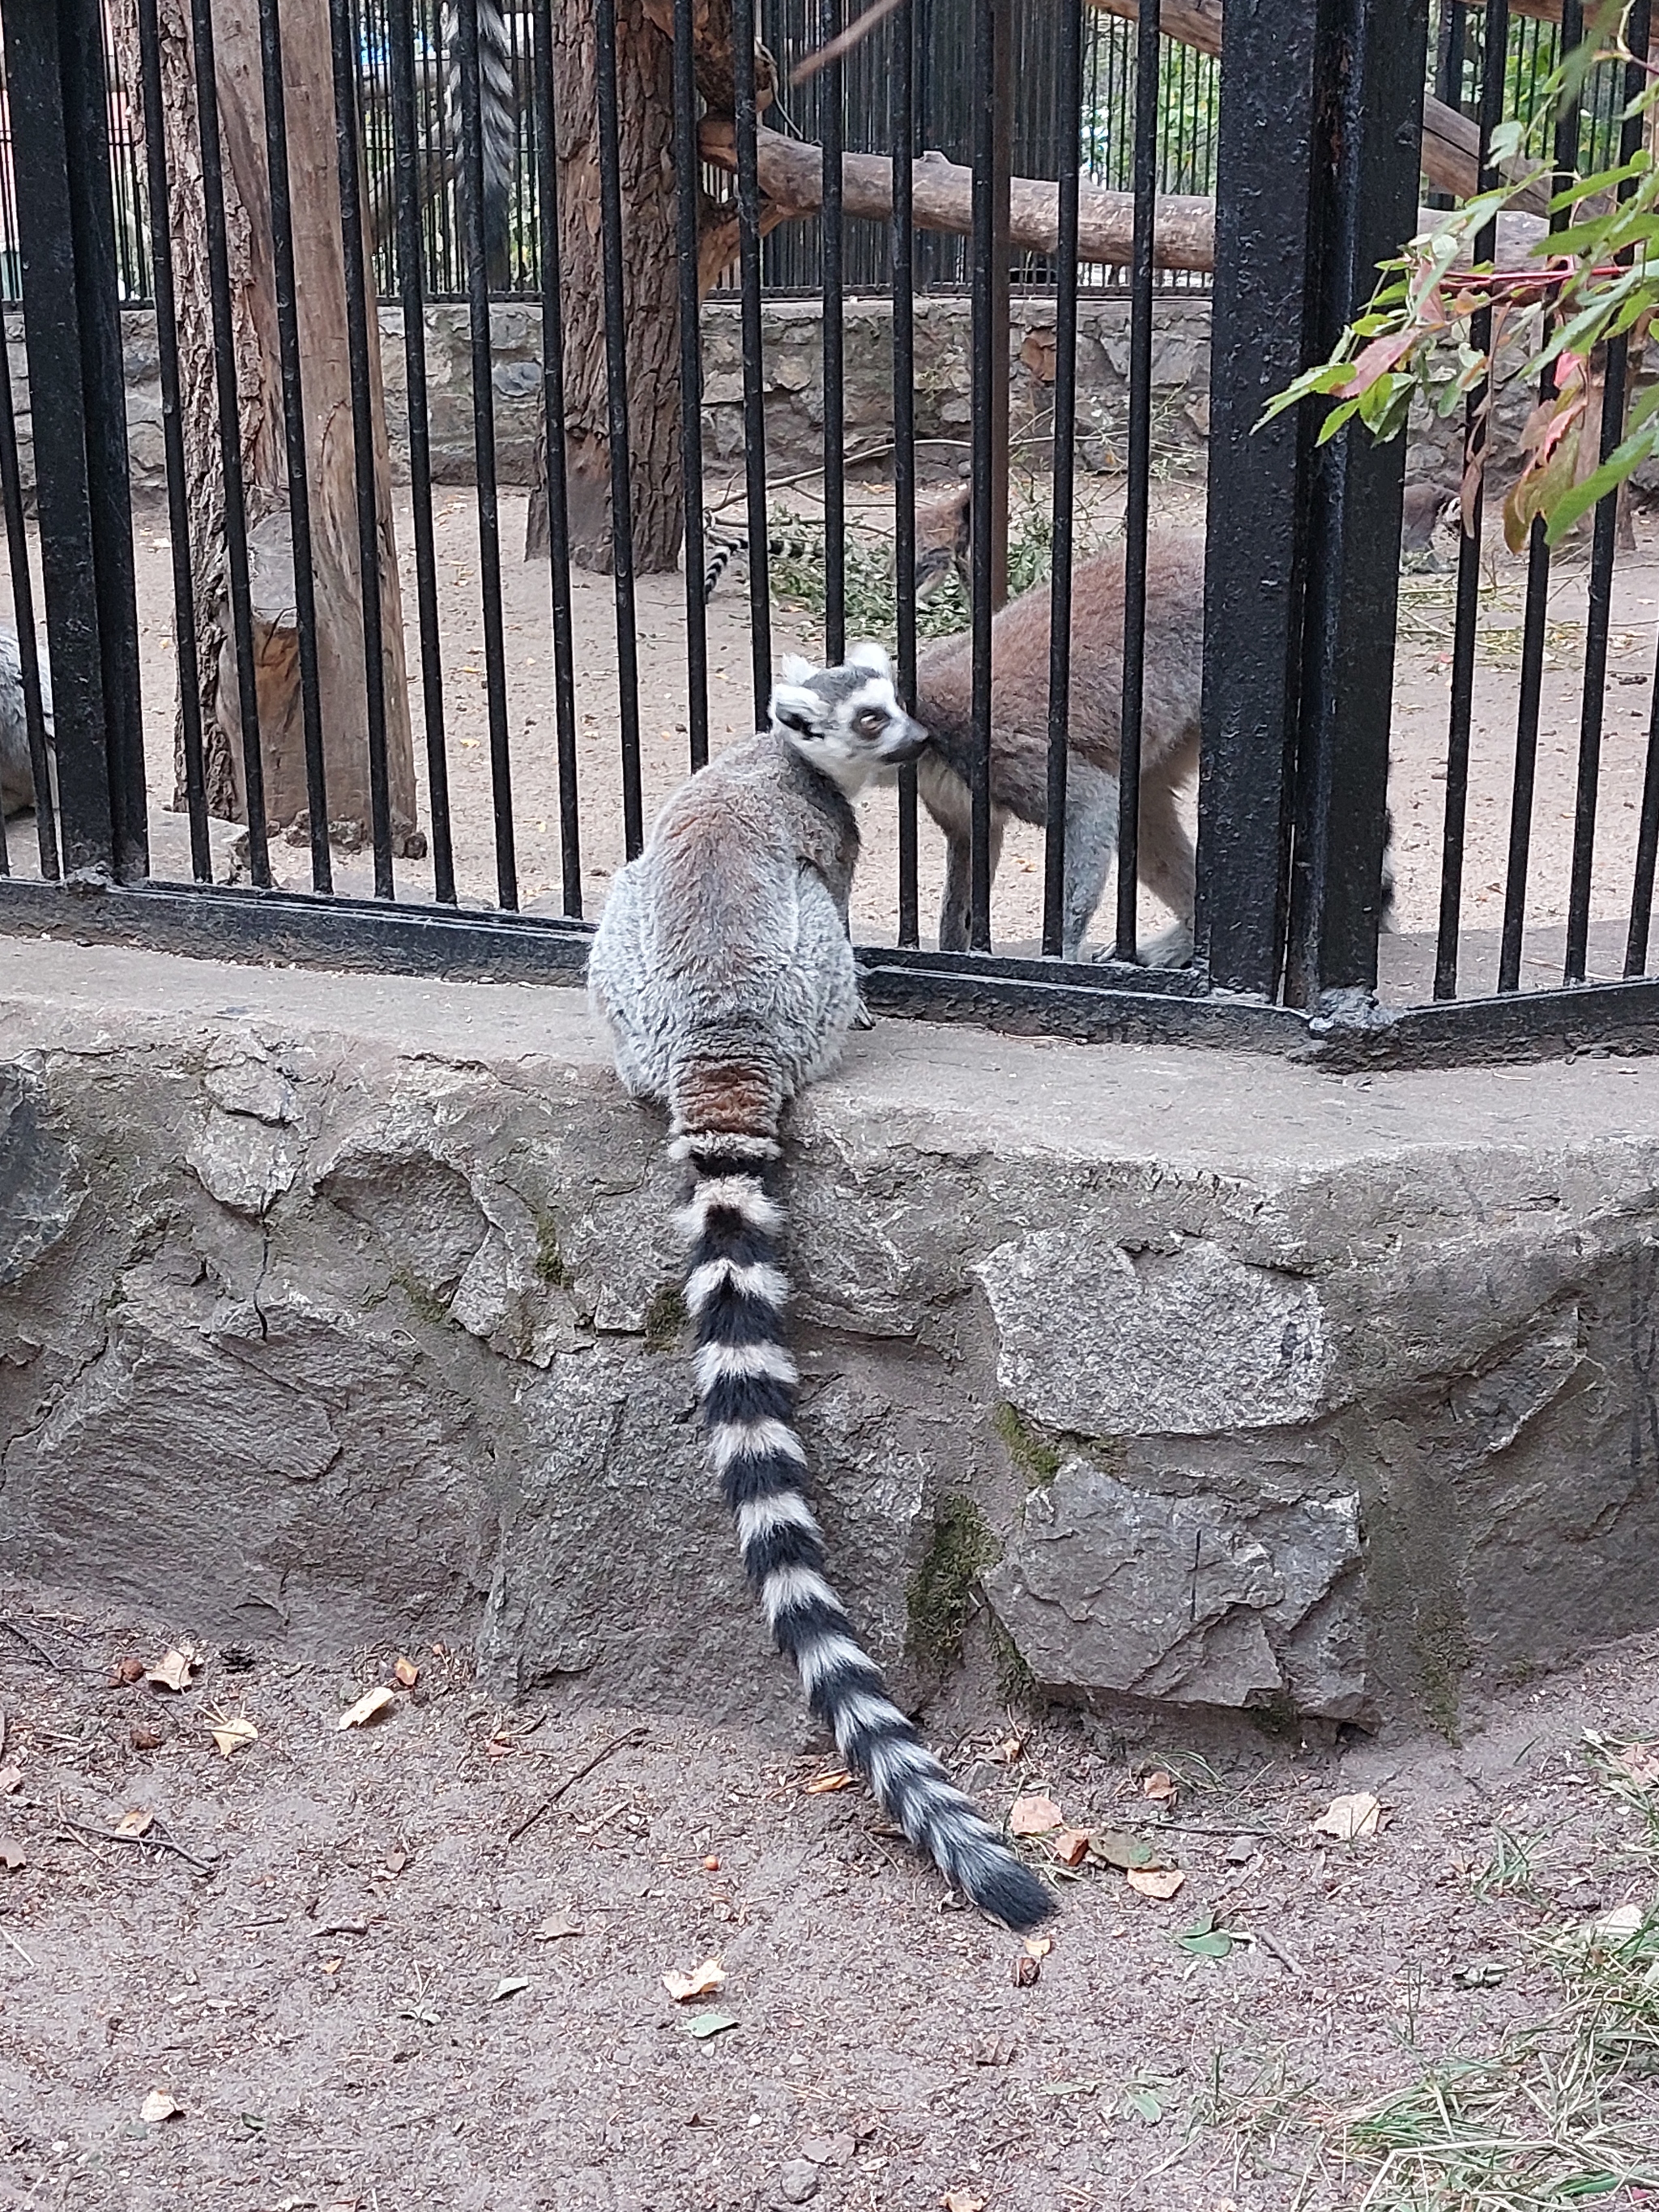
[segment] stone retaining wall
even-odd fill
[[[994,1685],[1356,1719],[1425,1717],[1452,1730],[1473,1688],[1659,1620],[1659,1062],[1351,1078],[1224,1054],[1062,1046],[884,1020],[796,1115],[789,1182],[805,1437],[837,1569],[878,1651],[921,1696],[964,1655]],[[523,1688],[578,1678],[596,1694],[793,1716],[795,1693],[757,1623],[702,1455],[675,1288],[674,1174],[656,1120],[623,1100],[579,998],[567,991],[232,968],[129,951],[0,939],[0,1554],[14,1571],[113,1595],[198,1634],[275,1638],[332,1651],[375,1636],[471,1634],[495,1681]]]

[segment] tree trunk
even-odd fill
[[[369,811],[365,678],[346,323],[327,0],[288,0],[283,12],[284,77],[325,776],[331,822],[353,842],[368,833]],[[215,0],[214,18],[254,624],[254,648],[268,823],[282,830],[307,817],[258,18],[256,0]],[[199,143],[187,0],[159,0],[173,240],[209,805],[216,815],[245,818],[246,796],[223,537],[224,518]],[[401,599],[391,502],[389,453],[381,395],[378,318],[371,312],[369,325],[389,780],[395,848],[419,853]]]
[[[671,49],[648,20],[641,0],[617,0],[623,271],[634,561],[637,573],[663,573],[677,567],[681,540],[680,416]],[[592,0],[553,10],[554,66],[559,126],[559,229],[565,340],[566,446],[572,558],[584,568],[607,573],[612,566],[595,25]],[[544,475],[539,465],[526,538],[526,558],[547,551]]]

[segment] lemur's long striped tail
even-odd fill
[[[697,1181],[681,1220],[690,1251],[684,1297],[696,1328],[697,1383],[713,1459],[735,1520],[744,1564],[781,1648],[794,1658],[813,1711],[830,1729],[842,1758],[866,1775],[881,1807],[983,1911],[1018,1930],[1032,1928],[1054,1909],[1050,1894],[950,1780],[889,1693],[881,1674],[859,1645],[848,1615],[825,1576],[822,1535],[802,1489],[805,1458],[794,1426],[795,1366],[783,1340],[782,1316],[788,1286],[780,1263],[783,1211],[763,1187],[762,1173],[780,1149],[769,1137],[696,1132],[678,1139],[675,1151],[690,1164]]]

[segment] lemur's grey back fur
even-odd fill
[[[881,1806],[984,1909],[1018,1929],[1032,1926],[1051,1909],[1048,1893],[954,1786],[889,1693],[826,1576],[821,1534],[803,1491],[805,1454],[794,1425],[796,1371],[784,1334],[783,1208],[766,1184],[787,1101],[835,1060],[860,1005],[846,915],[860,838],[850,800],[872,775],[917,754],[924,734],[900,708],[879,647],[859,647],[845,666],[818,672],[791,661],[773,697],[770,730],[722,754],[667,802],[644,854],[620,872],[598,930],[588,972],[592,1004],[611,1029],[620,1075],[631,1093],[668,1107],[675,1153],[690,1165],[694,1184],[681,1220],[690,1250],[684,1299],[695,1328],[697,1384],[713,1461],[736,1522],[744,1565],[779,1645],[794,1659],[814,1713],[830,1727],[842,1758],[865,1772]]]
[[[14,632],[0,630],[0,816],[33,806],[34,794],[19,644]],[[52,734],[52,701],[48,672],[43,657],[39,670],[46,738],[50,744]]]

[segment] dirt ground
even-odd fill
[[[1417,995],[1438,913],[1453,579],[1443,573],[1403,578],[1392,775],[1399,936],[1383,957],[1388,996]],[[1659,519],[1638,516],[1636,550],[1621,556],[1616,573],[1594,896],[1593,974],[1620,973],[1658,630]],[[1489,544],[1476,689],[1463,915],[1466,988],[1490,987],[1503,906],[1524,566]],[[474,494],[465,487],[438,488],[435,518],[454,842],[463,902],[493,903],[495,869]],[[503,594],[521,902],[560,903],[547,564],[522,562],[524,495],[502,495]],[[1555,566],[1538,772],[1527,981],[1541,983],[1559,976],[1580,714],[1585,573],[1583,549],[1570,549]],[[622,854],[613,590],[609,579],[578,573],[574,580],[586,906],[595,915]],[[686,771],[683,582],[671,575],[639,580],[638,617],[646,818]],[[174,692],[169,544],[163,510],[142,513],[136,534],[152,804],[169,805]],[[732,571],[709,608],[711,732],[716,747],[749,732],[751,707],[746,590]],[[869,941],[891,940],[896,924],[896,801],[890,792],[865,801],[866,855],[854,897],[858,933]],[[997,881],[993,925],[1000,945],[1030,948],[1040,934],[1042,834],[1014,826]],[[1082,540],[1103,543],[1116,526],[1122,490],[1111,478],[1084,480]],[[1171,527],[1201,522],[1202,489],[1177,477],[1158,485],[1156,520]],[[925,939],[937,910],[943,843],[925,817],[921,833],[921,885]],[[784,599],[774,606],[774,651],[817,649],[811,618]],[[881,486],[854,487],[851,511],[872,542],[889,526],[890,502]],[[418,668],[409,515],[398,520],[405,560],[410,667]],[[188,872],[183,823],[157,839],[157,871]],[[280,880],[308,888],[307,854],[280,844],[273,855]],[[337,887],[368,894],[373,881],[366,854],[337,864]],[[402,863],[398,886],[407,896],[430,896],[430,866]],[[9,829],[14,866],[31,868],[32,838],[23,820]],[[415,746],[425,818],[423,740]],[[1162,926],[1158,908],[1146,902],[1145,926]],[[787,495],[807,514],[811,501],[799,489]]]
[[[818,2206],[966,2212],[1257,2212],[1378,2204],[1563,2205],[1578,2196],[1365,2197],[1379,2169],[1340,2123],[1355,2105],[1504,2049],[1563,2002],[1539,1936],[1643,1907],[1658,1934],[1659,1759],[1623,1753],[1650,1793],[1612,1796],[1587,1764],[1586,1729],[1616,1745],[1659,1738],[1659,1638],[1501,1694],[1455,1744],[1358,1736],[1297,1748],[1237,1724],[973,1711],[942,1748],[993,1814],[1040,1790],[1079,1826],[1147,1839],[1185,1875],[1176,1898],[1152,1901],[1109,1868],[1061,1880],[1050,1952],[1023,1969],[1027,1947],[955,1903],[854,1789],[813,1791],[835,1768],[821,1755],[658,1714],[492,1705],[453,1651],[360,1651],[334,1668],[194,1643],[188,1624],[89,1613],[12,1585],[0,1601],[0,2204],[102,2212],[368,2212]],[[1659,2155],[1659,2076],[1650,2070],[1597,2089],[1596,2125]],[[1382,1801],[1381,1832],[1346,1843],[1310,1826],[1336,1797],[1361,1791]],[[177,1645],[198,1662],[182,1692],[119,1679]],[[724,1985],[677,2005],[660,1979],[714,1959]],[[390,1710],[349,1731],[339,1716],[377,1684]],[[258,1734],[225,1755],[210,1733],[242,1719]],[[1656,2200],[1629,2185],[1594,2195],[1622,2212]]]

